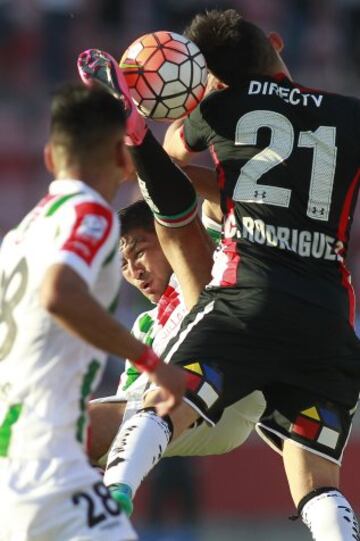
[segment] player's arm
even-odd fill
[[[137,111],[133,102],[124,76],[114,59],[106,53],[93,50],[84,52],[79,56],[78,63],[80,76],[86,85],[96,82],[106,86],[112,94],[123,100],[127,111],[126,139],[139,177],[139,185],[145,199],[153,210],[157,222],[169,229],[166,238],[169,244],[173,237],[173,250],[167,247],[164,233],[160,233],[160,239],[185,295],[187,305],[191,307],[203,287],[209,280],[212,263],[211,249],[208,242],[202,242],[202,238],[199,234],[200,224],[197,218],[197,200],[196,193],[190,181],[169,157],[147,128],[144,120]],[[199,151],[207,148],[208,126],[204,123],[205,129],[200,129],[201,133],[193,149]],[[177,235],[174,229],[187,227],[187,232]],[[194,270],[189,281],[189,271],[192,267]],[[198,124],[196,114],[193,120]],[[201,118],[201,112],[198,107],[198,112]]]
[[[186,306],[189,310],[197,303],[200,293],[209,282],[211,274],[212,262],[212,257],[214,246],[211,240],[207,235],[198,217],[196,217],[191,223],[183,227],[176,229],[169,229],[156,222],[156,231],[163,250],[178,279],[185,301]]]
[[[186,305],[189,309],[197,302],[199,294],[208,282],[211,274],[213,246],[212,242],[207,235],[198,217],[197,208],[197,196],[194,188],[188,177],[184,173],[169,157],[149,130],[142,143],[130,149],[134,163],[138,172],[140,187],[144,196],[154,213],[157,231],[161,245],[176,275],[185,298]]]
[[[183,129],[184,119],[179,119],[170,124],[165,134],[163,145],[165,150],[173,159],[177,161],[180,166],[186,166],[191,159],[192,153],[185,143],[183,136]]]
[[[97,348],[121,357],[128,357],[135,360],[142,355],[144,347],[142,343],[132,336],[130,332],[117,322],[115,318],[102,307],[90,292],[86,283],[69,265],[59,263],[51,266],[46,272],[41,291],[41,302],[43,307],[54,317],[57,322],[69,332],[90,343]]]
[[[164,401],[162,413],[171,410],[181,399],[185,388],[183,373],[172,365],[167,365],[157,357],[153,351],[138,340],[110,314],[100,305],[90,292],[86,283],[71,266],[61,263],[50,265],[45,274],[41,288],[40,299],[42,307],[50,313],[57,323],[70,333],[88,342],[97,348],[118,356],[130,358],[137,368],[148,373],[151,380],[163,387],[170,394],[164,394]]]
[[[212,202],[206,199],[202,204],[202,222],[197,215],[194,221],[182,228],[170,229],[156,222],[156,231],[163,249],[179,281],[185,299],[186,305],[190,310],[196,302],[202,290],[209,282],[212,264],[212,255],[220,236],[222,217],[222,212],[218,202]]]
[[[183,171],[188,177],[194,186],[195,189],[198,194],[209,202],[209,204],[214,204],[214,206],[219,208],[220,202],[220,192],[217,183],[217,178],[215,170],[208,167],[190,164],[182,167]]]
[[[223,215],[221,208],[218,202],[214,202],[207,199],[206,198],[203,202],[202,208],[203,218],[207,219],[210,222],[216,224],[216,229],[218,230],[222,223]],[[209,225],[211,230],[211,223]]]

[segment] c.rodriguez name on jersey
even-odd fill
[[[247,240],[250,242],[290,251],[294,252],[302,257],[310,257],[332,261],[342,261],[343,259],[341,254],[344,247],[342,242],[322,232],[314,232],[306,230],[292,229],[287,227],[268,224],[260,219],[254,219],[248,216],[242,217],[240,225],[236,223],[234,214],[229,214],[224,224],[224,239],[230,239],[234,238]]]

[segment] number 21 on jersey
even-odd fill
[[[257,110],[245,114],[237,122],[235,134],[235,145],[256,145],[259,128],[269,128],[271,133],[269,145],[250,159],[242,168],[234,189],[233,201],[259,203],[289,208],[292,190],[286,188],[257,183],[263,175],[290,157],[296,147],[313,149],[313,155],[310,184],[307,208],[307,216],[315,220],[328,221],[333,188],[337,154],[336,139],[336,128],[331,126],[320,126],[314,131],[301,131],[296,146],[294,129],[290,121],[283,115],[273,111],[263,110]]]

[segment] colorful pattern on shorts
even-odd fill
[[[260,436],[272,446],[281,452],[283,439],[290,439],[313,452],[340,464],[344,449],[346,445],[351,427],[353,415],[356,409],[356,405],[350,410],[341,405],[327,401],[319,402],[301,409],[295,409],[298,398],[295,391],[293,399],[287,396],[287,404],[279,404],[278,408],[264,414],[256,428]]]
[[[336,449],[341,431],[341,425],[339,417],[337,413],[326,408],[314,406],[300,412],[295,421],[290,428],[292,432],[299,435],[308,440],[314,440],[323,445],[332,449]]]
[[[212,407],[218,399],[221,393],[223,384],[221,373],[212,367],[204,363],[197,362],[193,362],[182,366],[187,371],[186,376],[186,383],[188,391],[195,394],[199,398],[200,398],[203,404],[208,409]]]

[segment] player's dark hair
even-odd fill
[[[89,160],[93,153],[107,143],[109,137],[120,130],[125,130],[125,116],[122,103],[105,90],[99,87],[95,88],[88,88],[78,84],[66,84],[53,97],[51,108],[50,136],[52,141],[63,146],[67,152],[73,156],[86,156]]]
[[[148,232],[155,233],[155,226],[153,213],[147,203],[143,200],[139,200],[119,210],[118,215],[121,227],[121,235],[125,235],[130,233],[135,229],[141,228]]]
[[[204,56],[210,71],[219,79],[230,86],[250,77],[258,75],[265,75],[277,59],[276,53],[262,29],[242,17],[236,9],[218,10],[213,9],[197,15],[183,33],[198,46]]]

